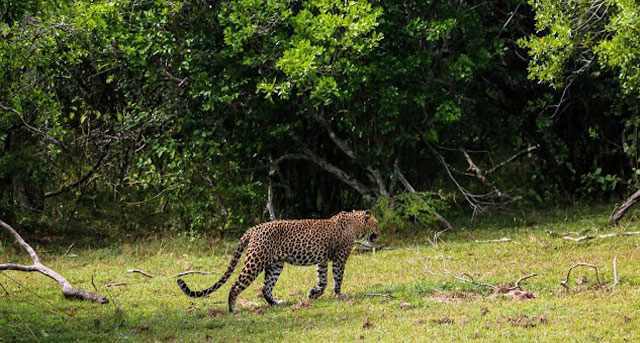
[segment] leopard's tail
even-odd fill
[[[246,232],[242,237],[239,244],[236,249],[232,258],[226,271],[220,279],[210,287],[206,289],[198,291],[192,291],[186,284],[182,279],[177,279],[177,283],[180,288],[187,296],[195,298],[207,296],[214,292],[222,286],[229,278],[232,274],[236,267],[242,255],[242,254],[249,242],[250,232]]]

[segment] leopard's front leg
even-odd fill
[[[318,265],[318,283],[316,287],[312,288],[309,292],[309,298],[315,299],[321,296],[326,288],[328,281],[327,283],[328,266],[328,262],[324,261]]]
[[[336,296],[340,298],[344,298],[344,296],[341,292],[341,288],[346,262],[349,256],[351,249],[350,248],[346,249],[343,249],[337,252],[333,261],[332,267],[334,280],[334,291]]]

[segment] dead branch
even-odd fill
[[[411,193],[415,193],[416,191],[415,189],[406,178],[402,172],[399,166],[399,162],[397,158],[394,162],[394,171],[396,175],[396,176],[405,188],[407,192]]]
[[[509,195],[501,191],[491,182],[487,179],[486,175],[483,170],[479,168],[471,158],[469,154],[462,148],[460,149],[464,156],[468,164],[467,173],[472,175],[476,177],[480,182],[480,183],[489,188],[492,189],[492,193],[494,193],[496,198],[501,199],[499,198],[512,199]],[[494,171],[498,168],[514,160],[519,156],[525,155],[523,154],[516,154],[514,158],[511,158],[505,161],[491,170]]]
[[[473,220],[477,214],[485,212],[490,207],[501,207],[517,200],[520,197],[512,197],[508,194],[500,190],[492,183],[488,180],[487,176],[524,155],[539,148],[538,145],[529,147],[515,154],[487,171],[483,171],[472,159],[469,154],[465,149],[459,149],[463,154],[468,164],[468,168],[466,172],[459,171],[452,167],[436,149],[426,141],[424,142],[428,149],[432,152],[443,167],[451,180],[462,195],[473,211],[472,216]],[[464,188],[454,176],[454,172],[460,174],[477,178],[481,184],[491,189],[490,192],[483,194],[475,194]]]
[[[370,166],[365,167],[369,173],[369,177],[378,187],[378,191],[380,195],[387,196],[387,197],[390,195],[385,184],[384,179],[381,174],[379,170]]]
[[[510,242],[513,240],[507,237],[503,237],[499,239],[489,240],[475,240],[475,243],[503,243]]]
[[[590,268],[594,270],[596,275],[596,281],[598,286],[601,286],[601,283],[599,275],[599,270],[597,266],[592,264],[586,263],[577,263],[573,265],[572,265],[567,272],[565,279],[561,281],[561,285],[568,291],[570,288],[568,284],[571,273],[575,268],[580,267],[585,267]]]
[[[68,255],[73,247],[75,243],[72,243],[67,249],[63,255],[64,256]]]
[[[125,282],[118,282],[116,283],[109,283],[105,284],[106,289],[107,288],[110,288],[120,286],[124,286],[129,284]]]
[[[466,273],[463,273],[459,276],[453,275],[455,279],[466,283],[470,283],[474,285],[489,288],[493,290],[495,292],[498,288],[497,286],[490,284],[476,281],[470,274]]]
[[[485,175],[489,175],[508,164],[519,158],[540,148],[540,145],[536,145],[534,146],[530,146],[527,148],[515,154],[509,158],[498,164],[485,172]]]
[[[313,116],[327,132],[330,138],[340,149],[344,153],[352,159],[356,159],[356,154],[346,141],[343,140],[338,137],[331,127],[329,121],[325,118],[323,114],[319,113],[314,113]]]
[[[428,239],[430,244],[434,247],[437,247],[439,242],[440,237],[444,232],[448,231],[448,229],[444,229],[435,233],[432,239]]]
[[[271,177],[269,177],[268,184],[268,190],[267,199],[266,210],[268,211],[269,215],[271,221],[276,220],[277,216],[276,218],[273,202],[273,190]]]
[[[175,275],[174,277],[181,277],[186,275],[195,274],[204,275],[208,275],[212,274],[211,272],[201,271],[183,271],[185,272],[181,272]]]
[[[640,190],[638,190],[623,202],[620,206],[616,208],[611,216],[609,221],[611,225],[617,225],[618,223],[626,213],[628,209],[637,203],[640,199]]]
[[[94,289],[94,291],[98,292],[96,291],[98,291],[96,286],[95,283],[94,279],[95,275],[95,270],[93,274],[92,272],[91,280],[91,283]]]
[[[538,275],[535,273],[531,273],[520,278],[515,282],[514,286],[508,289],[509,291],[517,289],[522,289],[520,285],[521,283],[522,282],[530,278],[536,277]]]
[[[487,185],[488,182],[482,171],[474,162],[471,158],[469,154],[464,149],[460,149],[464,156],[468,164],[468,166],[467,171],[472,173],[475,177],[479,179],[481,183]]]
[[[564,239],[576,242],[580,242],[593,239],[597,237],[593,235],[586,235],[577,237],[567,236],[569,235],[561,237]]]
[[[138,273],[148,278],[153,278],[154,276],[140,269],[131,269],[127,270],[127,273]]]
[[[528,274],[519,278],[518,280],[513,283],[509,283],[508,285],[514,285],[512,286],[507,286],[497,285],[476,281],[469,273],[463,273],[459,276],[453,275],[454,278],[460,281],[482,287],[491,289],[494,295],[501,294],[508,294],[516,298],[522,298],[522,293],[519,294],[511,293],[520,291],[524,292],[526,296],[525,298],[529,298],[536,297],[532,293],[524,291],[521,286],[521,283],[524,281],[537,276],[537,274],[535,273]]]
[[[101,295],[83,290],[84,289],[75,288],[60,274],[41,263],[40,258],[32,247],[9,225],[0,219],[0,225],[10,233],[14,237],[16,241],[29,255],[32,261],[33,265],[25,265],[10,263],[0,264],[0,271],[7,270],[12,270],[28,272],[38,272],[56,281],[62,289],[63,295],[67,298],[92,301],[102,304],[108,303],[108,299]]]
[[[273,202],[273,178],[278,171],[278,167],[272,160],[271,156],[269,156],[269,169],[268,178],[267,201],[265,209],[268,213],[271,221],[277,219]]]
[[[498,35],[502,34],[502,33],[506,28],[514,17],[518,11],[521,5],[522,4],[518,4],[509,17],[505,22],[501,28]]]
[[[575,237],[568,234],[561,237],[563,239],[576,242],[581,242],[594,239],[601,239],[617,237],[632,236],[640,235],[640,231],[629,231],[627,232],[611,233],[595,235],[586,235]]]
[[[396,297],[388,293],[372,293],[374,292],[365,294],[366,297],[379,297],[390,298],[394,298]]]
[[[355,245],[354,249],[360,252],[371,252],[375,253],[376,251],[385,250],[391,250],[390,248],[382,245],[377,245],[365,239],[366,240],[360,240],[354,241]]]
[[[449,165],[441,154],[429,143],[425,142],[426,145],[432,153],[433,153],[444,168],[447,174],[458,190],[472,209],[472,219],[474,219],[477,215],[486,211],[490,207],[496,207],[503,206],[517,199],[513,198],[493,187],[493,191],[483,194],[475,194],[464,188],[454,176],[452,172],[453,168]]]

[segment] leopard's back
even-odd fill
[[[328,258],[332,250],[336,245],[340,245],[343,238],[334,220],[328,219],[305,219],[303,220],[281,220],[264,223],[253,228],[247,252],[247,256],[255,251],[270,263],[282,261],[297,265],[305,265],[316,264]]]

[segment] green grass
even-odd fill
[[[0,282],[10,294],[0,290],[0,341],[265,341],[294,339],[300,341],[488,341],[638,341],[640,337],[640,271],[638,267],[640,237],[611,238],[575,243],[550,236],[546,231],[560,232],[589,230],[594,233],[640,230],[635,218],[614,229],[606,226],[609,207],[588,209],[544,211],[485,219],[481,223],[460,225],[455,233],[444,234],[437,248],[427,243],[426,234],[385,240],[394,249],[364,254],[353,254],[349,261],[343,288],[349,299],[339,301],[329,292],[306,307],[299,304],[316,281],[315,268],[286,266],[274,294],[288,303],[274,308],[267,307],[259,294],[261,278],[241,295],[237,315],[226,314],[226,299],[231,282],[208,298],[193,300],[183,295],[175,284],[174,274],[187,269],[211,270],[217,274],[206,276],[192,275],[185,278],[192,289],[208,286],[215,281],[226,267],[235,241],[218,242],[180,238],[167,238],[116,244],[101,249],[75,248],[64,257],[65,245],[41,254],[45,262],[62,273],[77,286],[92,290],[92,275],[98,290],[112,300],[107,306],[62,299],[56,284],[41,275],[15,272],[0,273]],[[524,288],[537,296],[531,300],[517,300],[492,296],[487,288],[455,280],[454,275],[468,273],[481,283],[507,284],[530,272],[539,275],[524,282]],[[612,277],[611,262],[614,256],[618,257],[619,285],[613,289],[593,287],[595,279],[592,270],[576,269],[570,293],[562,289],[560,282],[570,265],[576,262],[587,262],[599,265],[603,280],[610,284]],[[7,244],[5,235],[0,251],[0,259],[26,262],[24,257]],[[125,272],[131,268],[140,268],[157,276],[151,279]],[[508,243],[477,243],[474,241],[502,238],[512,238]],[[124,282],[123,286],[104,288],[108,282]],[[389,294],[394,297],[369,296],[373,293]]]

